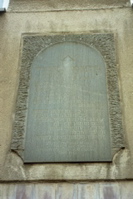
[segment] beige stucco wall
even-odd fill
[[[8,13],[0,14],[0,97],[0,181],[29,180],[77,180],[120,179],[133,179],[133,118],[133,77],[132,79],[133,71],[133,12],[128,1],[123,0],[119,1],[96,1],[99,3],[94,5],[93,1],[81,1],[76,2],[72,4],[67,1],[57,1],[57,5],[54,1],[42,1],[42,6],[39,5],[40,1],[30,1],[25,4],[25,1],[17,1],[13,0],[7,12]],[[87,33],[114,33],[115,37],[116,52],[119,83],[121,98],[123,122],[125,141],[126,148],[118,152],[114,157],[112,163],[105,163],[71,164],[44,164],[24,165],[20,157],[16,154],[10,151],[10,147],[12,135],[12,130],[13,122],[16,100],[20,69],[20,47],[21,37],[23,33],[40,34]]]

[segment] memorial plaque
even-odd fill
[[[113,47],[112,39],[114,35],[107,35],[101,36],[103,47],[97,42],[99,35],[87,35],[45,36],[28,36],[24,38],[24,47],[21,68],[20,86],[19,88],[22,92],[18,97],[16,115],[14,129],[14,136],[12,146],[14,150],[16,146],[15,141],[19,142],[21,147],[16,149],[21,155],[26,163],[35,162],[98,162],[111,161],[113,152],[113,148],[118,148],[123,146],[121,115],[119,104],[119,98],[117,80],[113,80],[112,76],[109,76],[109,71],[112,63],[116,63],[114,57],[110,60],[106,62],[108,57],[104,58],[104,51],[110,41]],[[113,135],[117,132],[115,141],[112,138],[112,130],[114,130]],[[110,80],[112,80],[114,89],[112,98],[112,88]],[[117,75],[114,65],[111,70]],[[116,122],[117,130],[113,128],[114,122]],[[113,56],[110,48],[108,54]],[[118,142],[117,139],[119,139],[119,143],[114,146],[114,142]],[[116,112],[117,116],[114,114],[114,119],[112,110]],[[106,36],[110,39],[103,41]],[[119,116],[117,123],[115,120]],[[35,47],[35,51],[31,49]],[[32,42],[33,47],[30,46]]]

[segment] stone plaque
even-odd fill
[[[95,35],[59,35],[43,36],[27,36],[23,37],[23,48],[20,80],[14,129],[14,135],[12,145],[12,149],[19,153],[26,163],[35,162],[103,162],[112,160],[113,151],[117,150],[123,146],[121,114],[119,102],[119,97],[117,81],[117,74],[115,66],[115,53],[114,48],[113,35],[109,34]]]

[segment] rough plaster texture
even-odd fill
[[[100,183],[81,183],[83,184],[77,183],[78,184],[70,183],[42,183],[36,184],[38,183],[30,184],[0,184],[0,197],[4,199],[33,199],[86,199],[132,199],[133,197],[133,188],[132,190],[133,183],[125,182],[119,182],[111,183],[107,182],[104,182]]]
[[[133,123],[132,119],[133,111],[133,77],[132,79],[133,69],[132,65],[133,61],[133,33],[132,35],[133,25],[132,21],[133,17],[133,12],[131,8],[124,8],[122,9],[117,9],[81,11],[47,12],[41,13],[37,12],[33,13],[13,13],[7,12],[6,14],[0,15],[0,78],[0,153],[0,180],[4,181],[35,180],[89,180],[112,179],[133,179],[133,133],[132,135]],[[111,33],[115,34],[116,53],[117,59],[117,65],[121,98],[124,132],[126,144],[126,148],[118,152],[114,157],[112,163],[88,164],[56,164],[24,165],[20,157],[16,154],[10,151],[10,147],[12,135],[12,124],[14,116],[20,69],[19,56],[21,35],[24,33],[37,33],[41,34],[62,33],[68,33],[73,33],[71,34],[92,33]]]

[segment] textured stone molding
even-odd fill
[[[126,7],[130,5],[130,2],[127,6],[127,1],[125,0],[94,0],[96,1],[91,0],[85,1],[87,0],[72,0],[74,1],[66,0],[58,0],[54,1],[44,0],[28,0],[28,4],[26,0],[12,0],[10,4],[9,11],[18,12],[30,11],[28,12],[37,11],[53,11],[57,10],[60,11],[65,10],[63,11],[70,10],[84,10],[97,9],[116,8]]]
[[[26,132],[25,128],[28,105],[27,104],[29,86],[30,78],[30,71],[33,60],[37,54],[41,51],[54,44],[61,42],[76,42],[91,46],[99,51],[105,60],[106,66],[107,87],[108,91],[109,115],[110,126],[110,130],[112,141],[112,149],[113,153],[124,147],[123,134],[122,121],[122,117],[120,105],[120,99],[119,94],[118,81],[116,63],[116,59],[114,43],[114,34],[93,34],[87,35],[83,34],[77,35],[68,35],[62,35],[44,35],[46,36],[38,35],[24,35],[22,38],[23,49],[22,50],[21,65],[20,80],[19,84],[17,101],[15,113],[15,118],[13,132],[13,136],[11,148],[13,150],[16,152],[23,158],[24,145],[24,141]]]

